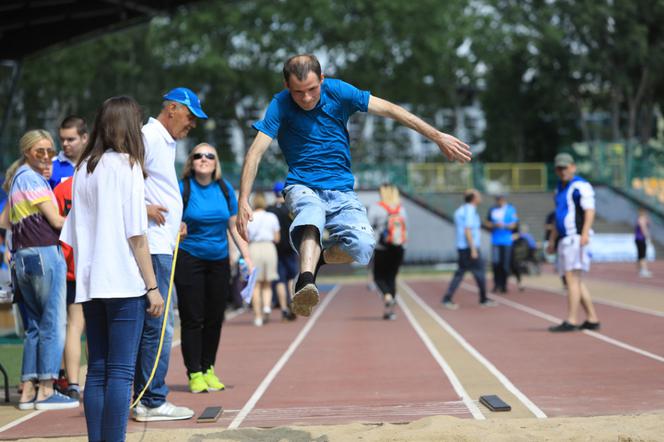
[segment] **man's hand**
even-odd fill
[[[554,245],[555,245],[553,241],[549,241],[548,245],[547,243],[546,253],[548,254],[552,254],[555,252]]]
[[[147,297],[149,304],[148,308],[146,310],[151,317],[157,317],[161,316],[164,311],[164,300],[158,289],[147,292]]]
[[[242,238],[247,242],[249,242],[248,235],[247,226],[249,222],[253,220],[253,212],[251,207],[246,199],[241,199],[238,204],[238,212],[236,220],[236,225],[238,232]]]
[[[165,218],[164,213],[168,212],[168,208],[158,205],[147,205],[147,210],[148,218],[154,221],[157,225],[161,225],[165,224]]]
[[[433,140],[438,146],[442,153],[451,161],[458,161],[461,163],[465,163],[471,161],[472,154],[468,145],[451,135],[438,131]]]
[[[471,251],[471,257],[473,260],[477,259],[479,255],[478,254],[478,250],[474,247],[472,247],[470,251]]]
[[[589,241],[589,236],[588,232],[582,232],[580,236],[580,244],[581,246],[585,246],[588,245]]]
[[[179,232],[180,238],[183,239],[187,236],[188,232],[186,223],[182,222],[181,221]]]

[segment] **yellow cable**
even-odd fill
[[[152,381],[156,371],[161,353],[164,339],[169,310],[174,279],[174,274],[175,270],[180,239],[180,235],[178,232],[173,257],[168,291],[164,314],[161,331],[160,339],[155,361],[150,375],[145,385],[135,401],[131,404],[130,408],[135,407],[139,402]]]

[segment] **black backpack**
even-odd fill
[[[189,177],[183,181],[183,191],[182,195],[183,205],[183,209],[182,213],[184,214],[186,210],[190,196],[191,192],[191,184],[190,182],[191,178]],[[216,181],[219,186],[226,201],[229,213],[231,213],[230,201],[229,196],[229,190],[225,184],[223,179],[220,179]]]

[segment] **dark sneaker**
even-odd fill
[[[586,320],[580,327],[580,329],[589,330],[599,330],[600,328],[600,322],[590,322]]]
[[[290,309],[288,310],[283,310],[282,313],[282,322],[286,322],[293,321],[297,319],[297,317]]]
[[[303,316],[307,317],[311,315],[313,307],[317,305],[319,301],[319,295],[317,287],[314,283],[308,283],[298,290],[294,295],[292,299],[292,305],[291,305],[293,313],[299,316]]]
[[[70,383],[70,385],[66,392],[66,395],[75,400],[80,401],[80,392],[79,388],[73,387]]]
[[[384,312],[383,319],[386,320],[395,320],[396,318],[396,314],[393,312],[386,312],[385,314]]]
[[[577,331],[581,329],[577,326],[572,324],[566,321],[563,321],[561,324],[554,326],[549,327],[549,331],[552,332],[566,332]]]
[[[490,299],[488,299],[480,303],[480,306],[483,307],[495,307],[499,304],[498,303]]]
[[[34,407],[37,410],[57,410],[75,408],[80,405],[79,401],[71,398],[55,390],[52,395],[45,399],[40,401],[36,401]]]

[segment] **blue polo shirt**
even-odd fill
[[[229,194],[229,205],[218,183],[214,181],[205,186],[201,186],[195,179],[191,179],[190,196],[182,221],[187,224],[187,236],[182,240],[180,247],[192,256],[204,260],[216,261],[228,257],[228,237],[227,233],[229,218],[237,214],[238,205],[234,190],[230,183],[223,179]],[[180,181],[180,191],[183,192],[184,184]]]
[[[53,168],[51,178],[48,180],[52,190],[66,178],[73,176],[75,169],[75,164],[65,156],[63,151],[60,151],[58,155],[53,159]]]
[[[506,204],[503,206],[495,206],[489,209],[487,220],[495,224],[500,223],[507,225],[515,223],[519,221],[516,210],[511,204]],[[511,245],[513,242],[512,236],[513,232],[512,229],[504,228],[494,227],[491,234],[492,238],[492,245]]]
[[[465,235],[465,229],[470,228],[474,245],[478,250],[480,246],[481,224],[481,220],[476,208],[473,204],[467,203],[457,209],[454,214],[454,219],[456,230],[456,244],[458,249],[468,249],[470,248]]]
[[[583,228],[585,210],[595,210],[595,199],[594,190],[591,184],[581,177],[576,176],[564,186],[562,182],[558,182],[555,193],[555,219],[557,232],[560,238],[573,235],[580,234]]]
[[[314,109],[307,112],[295,103],[287,89],[275,95],[268,107],[264,119],[253,124],[254,128],[272,138],[276,138],[287,162],[289,169],[285,185],[301,184],[313,189],[348,191],[353,190],[354,178],[352,174],[349,138],[347,123],[351,115],[358,111],[367,112],[370,92],[360,90],[353,86],[338,79],[326,78],[321,85],[321,93],[319,102]]]

